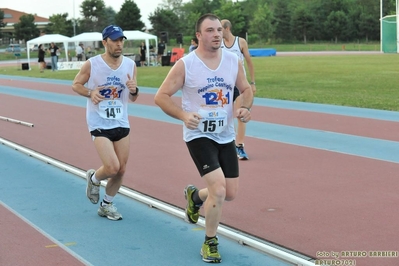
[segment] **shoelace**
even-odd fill
[[[117,208],[112,204],[107,204],[109,205],[105,206],[105,209],[109,212],[114,213],[112,212],[116,212]]]
[[[209,245],[209,249],[211,254],[216,253],[218,252],[217,245],[219,244],[212,242],[210,242]]]
[[[95,185],[94,182],[92,187],[91,185],[91,193],[93,193],[93,194],[98,192],[99,190],[99,185]]]

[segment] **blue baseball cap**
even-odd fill
[[[104,41],[107,38],[109,38],[114,41],[122,37],[126,39],[127,39],[125,35],[124,37],[123,30],[118,26],[112,25],[108,25],[102,32],[102,36]]]

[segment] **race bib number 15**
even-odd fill
[[[200,109],[198,112],[201,117],[202,117],[201,121],[198,126],[199,130],[200,130],[205,133],[220,133],[224,130],[227,125],[227,113],[226,111],[221,109],[209,110]]]
[[[99,103],[99,113],[102,118],[109,119],[118,119],[122,118],[123,114],[123,104],[118,100],[104,100]]]

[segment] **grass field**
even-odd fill
[[[370,43],[366,44],[362,43],[342,43],[338,44],[332,43],[311,43],[307,44],[269,44],[265,45],[265,48],[272,48],[277,49],[275,50],[279,52],[308,51],[365,51],[380,51],[380,43]],[[260,45],[254,45],[253,49],[254,48],[263,48],[262,46],[258,47]]]
[[[249,44],[249,48],[274,48],[277,52],[296,51],[344,51],[380,51],[380,42],[358,43],[311,43],[311,42],[307,44],[265,44],[259,43]],[[140,42],[134,41],[126,41],[124,47],[124,53],[137,53]],[[4,52],[0,54],[0,61],[5,60],[13,60],[17,59],[14,53],[10,52]],[[185,39],[185,44],[181,47],[188,51],[191,38],[186,40]],[[27,53],[25,48],[19,53],[21,58],[27,58]],[[35,51],[30,51],[30,58],[37,58],[39,52]],[[174,44],[170,44],[167,50],[172,50],[173,47],[177,47],[180,45]],[[73,48],[72,50],[67,51],[71,56],[75,56],[75,52]]]
[[[256,57],[252,58],[255,67],[257,90],[256,97],[337,105],[399,111],[399,55],[392,54],[351,55],[323,55]],[[32,71],[17,70],[17,66],[1,67],[0,74],[70,80],[72,81],[78,70],[39,73],[37,66],[32,65]],[[138,82],[139,86],[158,88],[171,67],[138,67]]]

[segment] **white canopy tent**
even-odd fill
[[[65,56],[67,62],[68,60],[68,50],[67,52],[68,47],[68,43],[70,39],[70,37],[58,34],[47,34],[27,41],[26,47],[31,47],[31,44],[48,44],[52,42],[57,43],[63,43],[65,51],[62,51]],[[27,55],[29,67],[30,70],[30,49],[28,48],[27,51]]]
[[[154,40],[155,42],[155,47],[157,46],[158,40],[157,36],[136,30],[135,31],[131,31],[125,30],[124,34],[127,38],[127,40],[143,40],[145,43],[146,47],[150,48],[149,47],[149,40]],[[96,32],[85,32],[87,33],[82,33],[73,37],[69,39],[69,42],[78,42],[97,41],[101,41],[102,39],[102,33]],[[146,55],[147,63],[149,66],[150,53],[148,48],[146,51]]]
[[[80,42],[97,41],[101,41],[102,39],[102,34],[99,32],[85,32],[87,33],[82,33],[73,37],[70,38],[69,42]]]
[[[69,61],[68,53],[67,48],[68,50],[68,43],[72,42],[75,43],[79,42],[102,41],[102,33],[96,32],[86,32],[75,36],[71,38],[63,35],[57,34],[47,34],[34,39],[28,41],[26,47],[30,47],[30,45],[37,44],[48,44],[52,42],[57,43],[63,43],[66,51],[62,51],[65,55],[66,61]],[[147,66],[150,62],[150,53],[149,49],[150,45],[150,39],[155,41],[154,47],[156,48],[158,41],[157,36],[136,30],[134,31],[124,31],[124,34],[127,38],[127,40],[143,40],[147,48],[146,54]],[[30,61],[30,51],[28,48],[27,55],[29,63]],[[30,70],[30,64],[29,67]]]
[[[98,46],[94,43],[102,40],[102,33],[98,32],[85,32],[70,38],[69,42],[74,42],[75,46],[79,44],[77,43],[84,42],[92,42],[93,44],[93,48],[95,48]],[[86,56],[90,56],[90,57],[94,55],[92,54],[86,54]],[[85,57],[87,58],[89,57]]]
[[[146,47],[147,47],[146,52],[147,65],[149,65],[150,61],[149,63],[150,57],[149,40],[155,40],[155,45],[154,47],[156,48],[158,43],[157,36],[136,30],[131,31],[127,30],[125,31],[123,31],[125,36],[127,37],[127,40],[144,40]]]

